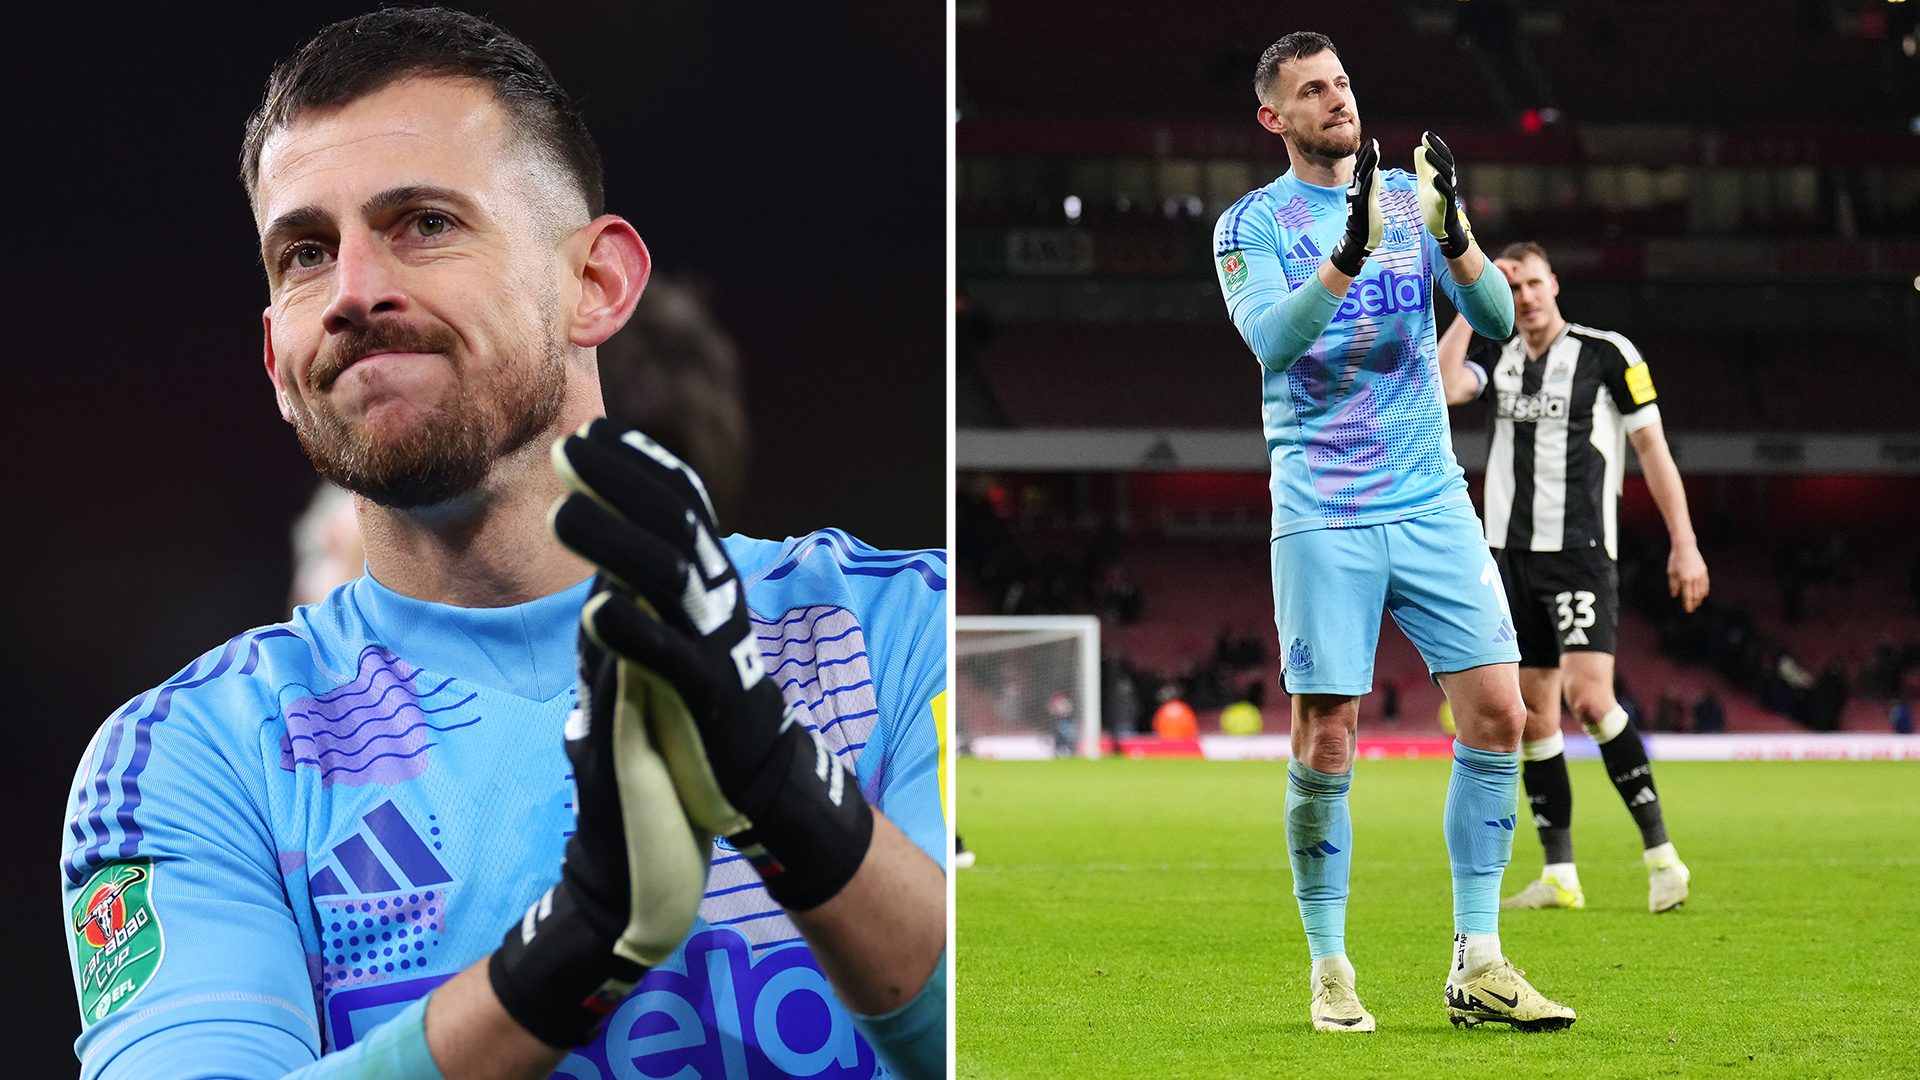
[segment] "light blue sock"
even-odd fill
[[[1444,827],[1452,874],[1456,934],[1497,934],[1501,877],[1511,857],[1515,825],[1520,754],[1476,750],[1454,741],[1454,759],[1444,812]]]
[[[1286,831],[1296,895],[1313,960],[1345,953],[1344,928],[1348,894],[1352,832],[1347,799],[1352,773],[1325,774],[1294,760],[1289,764],[1286,803]]]

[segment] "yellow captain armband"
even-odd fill
[[[932,698],[929,704],[935,723],[939,754],[937,770],[939,788],[941,795],[943,816],[950,819],[947,768],[947,750],[948,738],[946,704],[946,691],[944,690]]]
[[[1646,364],[1642,363],[1627,367],[1625,375],[1625,382],[1633,401],[1637,405],[1643,405],[1653,400],[1657,396]]]

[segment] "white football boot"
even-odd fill
[[[1338,955],[1313,961],[1312,970],[1313,993],[1310,1004],[1310,1014],[1315,1030],[1330,1032],[1373,1032],[1376,1026],[1374,1017],[1360,1004],[1355,987],[1356,979],[1353,967],[1346,956]]]
[[[1450,1021],[1455,1025],[1477,1026],[1487,1022],[1506,1023],[1518,1030],[1531,1032],[1559,1030],[1569,1026],[1577,1019],[1574,1010],[1540,995],[1523,977],[1524,973],[1503,957],[1456,981],[1451,973],[1446,984],[1444,998]]]
[[[1584,893],[1579,887],[1566,888],[1553,876],[1545,875],[1531,882],[1519,892],[1502,900],[1499,905],[1502,910],[1560,908],[1581,909],[1585,907]]]
[[[1649,910],[1655,914],[1675,909],[1685,901],[1689,894],[1690,871],[1674,852],[1672,844],[1668,843],[1647,851],[1646,864],[1649,875]]]

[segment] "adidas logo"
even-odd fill
[[[1629,802],[1629,806],[1638,806],[1657,801],[1657,796],[1654,790],[1650,787],[1640,789],[1642,790]]]
[[[1510,815],[1497,820],[1489,820],[1483,821],[1483,824],[1502,828],[1508,831],[1514,831],[1517,819],[1517,815]]]
[[[1337,848],[1322,839],[1317,845],[1293,850],[1293,854],[1297,856],[1317,859],[1326,857],[1328,855],[1340,853],[1342,849]]]
[[[415,888],[449,882],[454,880],[391,799],[361,817],[366,833],[356,832],[331,848],[332,863],[310,877],[310,896],[348,895],[351,891],[341,879],[343,873],[360,895],[395,892],[408,888],[397,879],[395,871]]]
[[[1590,643],[1582,628],[1576,627],[1565,637],[1564,644],[1569,646],[1574,645],[1586,645]]]
[[[1496,642],[1506,643],[1515,641],[1515,633],[1509,619],[1503,616],[1499,629],[1495,637]]]
[[[1300,260],[1318,260],[1322,258],[1322,253],[1312,241],[1310,237],[1303,236],[1287,253],[1288,258]]]

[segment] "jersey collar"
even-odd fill
[[[369,571],[351,585],[351,600],[366,622],[375,640],[416,667],[522,697],[544,702],[572,689],[576,678],[576,639],[579,614],[590,594],[591,578],[560,592],[519,605],[497,608],[462,608],[410,598],[381,585]]]
[[[1563,319],[1562,329],[1537,356],[1531,353],[1528,347],[1524,332],[1516,330],[1515,339],[1518,343],[1523,360],[1530,362],[1545,358],[1558,344],[1568,336],[1572,324]]]

